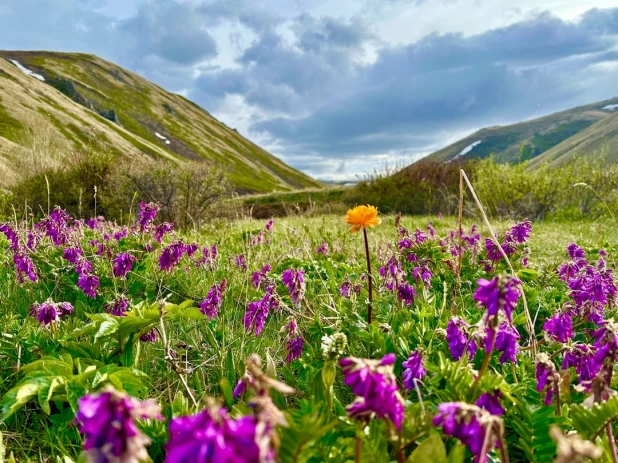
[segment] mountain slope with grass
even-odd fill
[[[260,193],[320,186],[319,182],[290,167],[280,160],[243,137],[235,130],[218,121],[205,110],[180,95],[170,93],[135,74],[93,55],[83,54],[45,52],[0,51],[0,175],[0,186],[8,186],[20,170],[18,148],[25,143],[34,144],[62,162],[63,153],[93,147],[113,151],[127,158],[165,158],[180,163],[187,160],[204,160],[213,162],[221,166],[238,193]]]
[[[570,157],[579,150],[587,153],[591,150],[598,151],[605,145],[618,146],[617,130],[618,97],[612,99],[570,109],[532,120],[505,126],[496,126],[482,129],[430,155],[422,160],[442,162],[454,160],[480,159],[493,155],[497,162],[521,162],[527,160],[533,160],[531,164],[548,160],[554,161],[568,153]]]

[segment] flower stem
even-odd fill
[[[612,459],[613,463],[618,463],[618,450],[616,445],[616,441],[614,436],[611,422],[606,425],[606,430],[611,451],[612,455]]]
[[[362,442],[358,431],[357,431],[355,439],[355,463],[360,463],[361,461],[361,456]]]
[[[363,228],[364,241],[365,245],[366,258],[367,262],[368,284],[368,309],[367,320],[368,324],[372,324],[372,312],[373,290],[373,283],[371,265],[370,254],[369,249],[368,238],[366,228]]]
[[[492,338],[490,343],[491,349],[487,351],[480,369],[478,374],[473,384],[471,392],[474,393],[483,375],[487,369],[489,365],[493,351],[497,330],[495,327],[492,331]]]

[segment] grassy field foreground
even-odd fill
[[[569,455],[616,462],[615,436],[618,399],[613,393],[618,346],[614,322],[616,291],[611,272],[618,252],[618,236],[614,223],[537,222],[530,233],[527,223],[493,222],[519,280],[511,279],[509,266],[486,239],[490,233],[465,219],[460,265],[456,222],[453,218],[423,217],[382,217],[381,225],[367,230],[373,277],[372,323],[368,325],[368,281],[363,232],[350,234],[342,216],[297,217],[277,220],[221,222],[197,232],[175,233],[169,225],[157,223],[155,206],[143,204],[137,222],[123,227],[102,220],[76,221],[57,210],[38,223],[7,223],[0,227],[0,329],[1,461],[188,461],[374,462],[563,461]],[[137,403],[150,398],[157,413],[144,412]],[[133,402],[113,402],[125,394],[135,398]],[[94,417],[87,413],[92,402],[100,407]]]

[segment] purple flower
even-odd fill
[[[271,265],[267,262],[259,271],[253,272],[251,278],[252,284],[255,288],[259,288],[260,287],[270,271],[271,271]]]
[[[537,386],[536,388],[538,392],[546,391],[545,405],[551,405],[554,391],[554,387],[558,384],[559,378],[555,366],[548,355],[545,353],[539,353],[536,357],[536,372]]]
[[[214,268],[218,255],[217,245],[215,244],[210,249],[206,246],[202,248],[202,257],[196,262],[196,266],[200,266]]]
[[[161,254],[159,258],[159,267],[161,271],[171,271],[179,262],[186,250],[185,244],[181,241],[175,241],[165,248],[163,249]]]
[[[327,242],[325,241],[323,241],[317,249],[317,254],[320,254],[328,256],[329,254],[329,247]]]
[[[237,382],[237,383],[233,391],[233,398],[236,399],[241,396],[245,394],[247,390],[247,382],[242,379]]]
[[[507,240],[511,240],[517,243],[525,243],[529,237],[532,229],[532,223],[527,219],[520,223],[516,223],[507,233]]]
[[[31,306],[30,311],[30,315],[36,317],[40,324],[48,326],[54,323],[59,321],[59,316],[56,304],[49,300],[41,304],[36,303]]]
[[[153,402],[149,401],[141,402],[125,394],[120,393],[111,388],[106,388],[102,393],[86,395],[78,400],[79,409],[76,416],[80,432],[86,436],[84,448],[90,462],[131,462],[144,461],[149,457],[145,446],[151,443],[149,439],[138,430],[135,422],[136,418],[158,418],[160,408]]]
[[[483,393],[476,402],[476,405],[481,408],[487,410],[490,414],[499,416],[505,413],[504,409],[500,403],[499,399],[502,395],[500,391],[496,390],[494,394],[488,393]]]
[[[156,227],[155,229],[155,233],[154,238],[157,242],[161,243],[164,236],[168,233],[174,230],[174,224],[165,222]]]
[[[238,418],[234,420],[230,419],[224,409],[217,409],[212,406],[195,415],[178,417],[171,420],[169,428],[170,438],[166,446],[166,463],[274,463],[275,459],[272,450],[261,451],[258,441],[260,436],[257,420],[253,417],[247,416]]]
[[[74,308],[72,304],[68,302],[61,302],[57,304],[58,309],[58,313],[60,317],[64,317],[65,316],[73,313],[74,312]]]
[[[268,232],[272,232],[272,228],[274,223],[273,219],[270,219],[266,224],[266,226],[265,227]]]
[[[411,248],[414,244],[414,243],[410,237],[406,236],[405,235],[398,243],[398,245],[399,249],[403,251],[403,250]]]
[[[352,391],[357,397],[347,408],[349,415],[353,418],[368,422],[374,415],[378,418],[388,417],[400,431],[404,413],[403,400],[398,390],[396,379],[393,373],[393,365],[396,359],[394,354],[388,354],[380,360],[370,360],[350,357],[339,360],[344,376],[344,383],[351,387]]]
[[[519,281],[515,278],[507,276],[496,276],[491,282],[484,279],[478,279],[478,288],[473,296],[481,305],[487,309],[487,315],[488,319],[492,317],[497,316],[499,311],[503,312],[508,320],[512,322],[512,313],[517,304],[520,295],[519,288]]]
[[[405,303],[405,305],[409,306],[413,303],[416,296],[416,292],[414,288],[407,283],[405,283],[398,286],[397,291],[398,298]]]
[[[401,262],[393,255],[384,266],[379,269],[379,273],[383,280],[384,285],[391,291],[395,291],[398,287],[404,280],[405,275],[402,268]]]
[[[241,269],[244,271],[246,271],[248,267],[247,268],[246,258],[244,254],[242,254],[235,257],[235,263],[236,267]]]
[[[99,279],[98,277],[92,274],[86,273],[80,273],[78,278],[77,285],[87,296],[92,298],[96,298],[96,288],[100,286]]]
[[[427,265],[420,266],[414,267],[413,271],[413,275],[414,279],[421,280],[429,289],[430,285],[432,276],[433,276],[431,271]]]
[[[341,285],[340,290],[341,296],[346,297],[344,298],[350,299],[353,293],[357,295],[360,293],[361,288],[361,284],[353,284],[347,277]]]
[[[19,243],[18,236],[14,229],[8,224],[0,224],[0,233],[3,233],[10,244],[9,248],[14,251],[19,250]]]
[[[412,390],[416,389],[416,383],[424,378],[426,374],[421,353],[417,349],[410,354],[408,359],[401,364],[404,368],[403,375],[403,379],[404,385],[408,390]]]
[[[222,299],[227,287],[227,280],[223,279],[220,284],[214,284],[210,289],[208,293],[206,298],[200,303],[200,310],[204,315],[208,316],[211,320],[215,318],[218,314],[218,312],[222,305]]]
[[[149,332],[142,334],[139,339],[143,342],[150,343],[156,342],[157,338],[157,333],[156,331],[153,327]]]
[[[268,317],[270,310],[275,308],[279,305],[275,296],[273,287],[267,287],[265,294],[261,300],[250,302],[248,305],[246,313],[243,320],[246,330],[251,333],[251,332],[258,336],[262,331],[267,317]]]
[[[63,250],[63,253],[62,258],[66,260],[73,265],[77,265],[78,262],[83,255],[83,250],[77,247],[68,247]]]
[[[119,241],[124,238],[128,236],[128,230],[126,226],[125,226],[119,231],[114,232],[113,236],[116,241]]]
[[[287,287],[292,303],[299,306],[303,298],[304,298],[305,290],[304,271],[290,268],[284,271],[282,275],[282,280],[283,284]]]
[[[94,230],[98,228],[99,224],[103,222],[104,218],[99,216],[99,217],[94,218],[90,218],[86,221],[86,225],[91,229]]]
[[[290,363],[301,356],[302,354],[304,342],[302,336],[298,336],[294,337],[290,337],[286,346],[286,349],[288,353],[286,357],[286,362]]]
[[[418,245],[423,243],[429,240],[429,236],[421,230],[417,229],[414,234],[415,242]]]
[[[19,283],[24,283],[26,276],[30,281],[35,282],[39,280],[37,275],[36,268],[32,259],[30,258],[25,249],[21,248],[13,252],[13,261],[17,279]]]
[[[571,316],[567,311],[555,314],[554,317],[547,319],[543,326],[543,331],[555,341],[562,343],[567,343],[574,336]]]
[[[114,258],[113,263],[112,269],[114,277],[120,277],[121,279],[125,279],[127,274],[131,271],[133,264],[137,259],[129,253],[120,253]]]
[[[35,228],[42,231],[47,236],[51,239],[54,244],[58,247],[66,243],[68,239],[69,233],[68,221],[70,218],[66,212],[57,206],[47,217],[35,224]]]
[[[585,257],[585,252],[579,247],[574,243],[570,243],[572,244],[568,245],[567,249],[569,256],[573,259],[584,259]]]
[[[461,319],[457,317],[453,317],[448,323],[446,331],[446,339],[448,343],[449,350],[454,360],[459,360],[467,349],[468,355],[468,359],[472,359],[476,352],[477,347],[476,342],[469,337],[464,330],[470,326]]]
[[[503,322],[498,329],[495,341],[495,350],[503,352],[500,358],[500,363],[503,364],[508,361],[516,363],[516,355],[519,351],[519,345],[518,341],[521,337],[515,327],[508,323]]]
[[[139,206],[140,209],[138,213],[138,224],[140,228],[140,232],[143,232],[149,229],[161,207],[157,204],[152,202],[148,203],[140,202]]]
[[[579,382],[590,381],[597,375],[603,365],[604,359],[598,358],[596,355],[596,347],[582,344],[575,344],[565,354],[562,369],[565,369],[569,367],[574,367],[579,377]]]
[[[106,305],[106,312],[111,314],[115,316],[126,316],[126,312],[128,308],[129,302],[128,298],[123,295],[117,295],[110,303]]]
[[[487,251],[488,258],[493,262],[495,262],[499,261],[502,257],[500,251],[494,242],[491,238],[486,238],[485,242],[485,246]]]
[[[462,402],[448,402],[438,405],[438,414],[434,417],[433,422],[434,426],[442,426],[444,434],[455,437],[468,447],[473,454],[475,463],[483,463],[487,462],[487,453],[482,454],[484,448],[488,452],[495,444],[495,438],[492,433],[489,437],[487,446],[483,447],[486,439],[487,428],[480,424],[479,419],[488,412],[474,405],[470,405]]]

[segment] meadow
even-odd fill
[[[460,232],[456,217],[377,215],[361,210],[347,216],[360,230],[353,234],[343,215],[302,216],[264,220],[214,220],[197,230],[175,231],[173,225],[159,220],[157,204],[143,202],[123,226],[100,218],[77,220],[57,207],[41,218],[14,218],[0,225],[0,396],[0,461],[65,462],[344,462],[579,462],[589,458],[618,463],[615,439],[618,404],[613,373],[618,354],[618,326],[615,322],[616,290],[612,274],[618,251],[616,224],[607,217],[594,221],[491,221],[497,234],[495,242],[481,220],[464,218]],[[368,273],[364,235],[366,231],[372,274]]]

